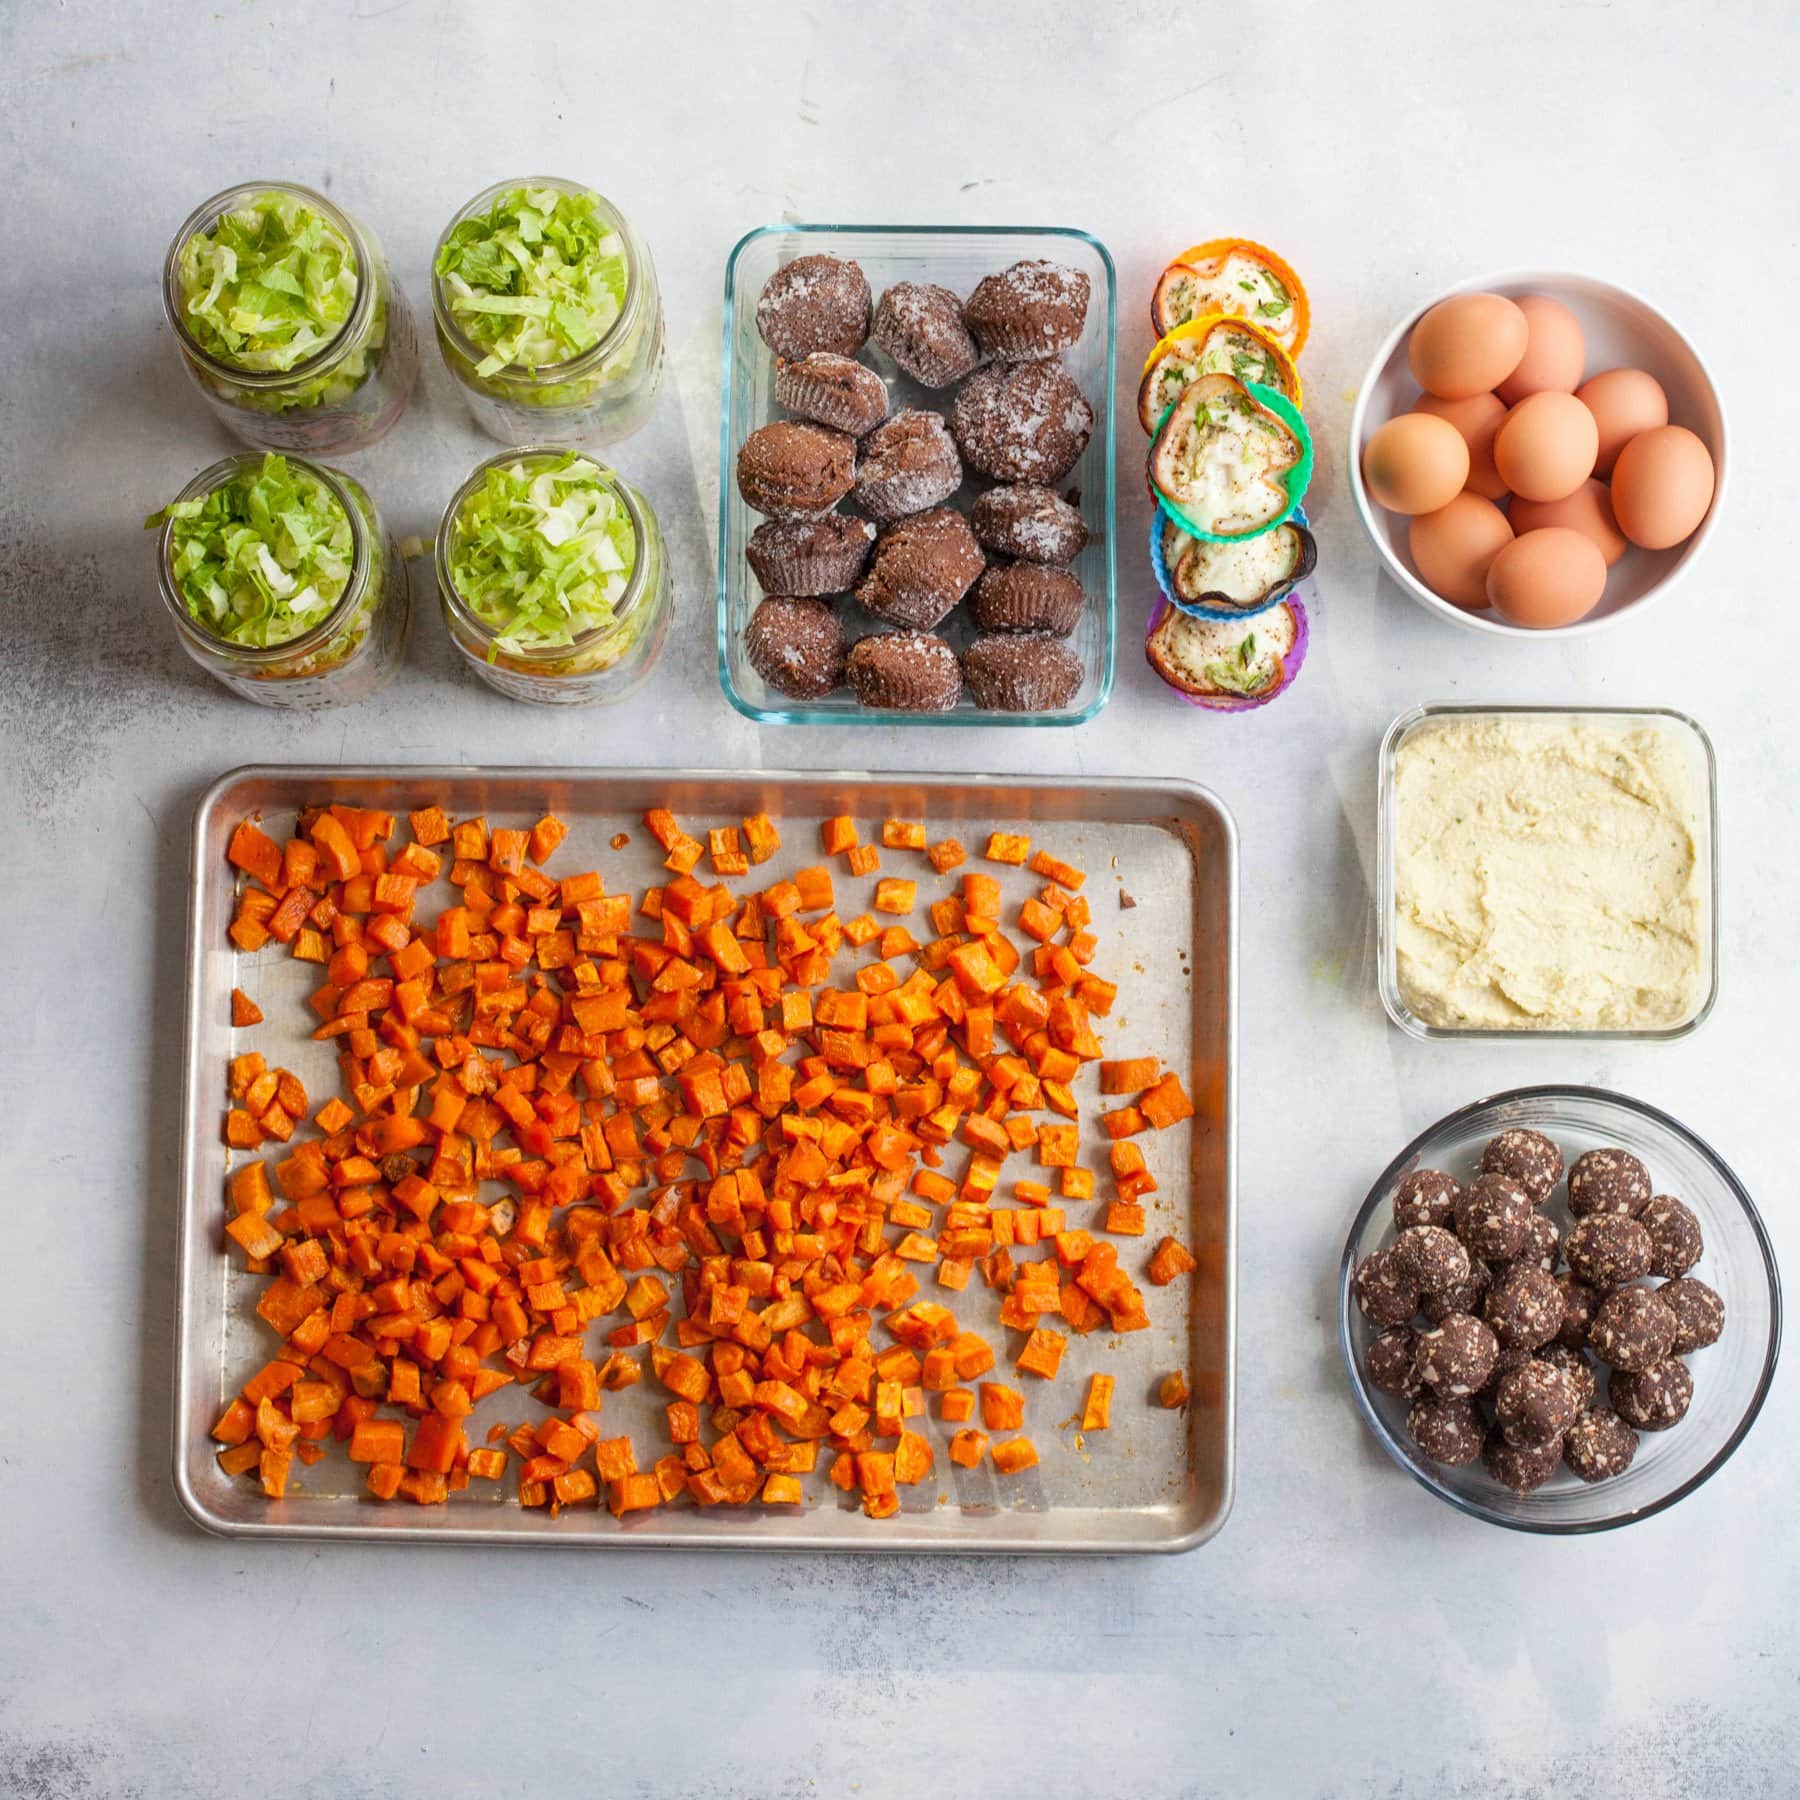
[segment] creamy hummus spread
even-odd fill
[[[1419,1020],[1435,1026],[1518,1030],[1671,1028],[1690,1020],[1703,1005],[1709,961],[1710,901],[1700,854],[1694,772],[1673,727],[1489,714],[1428,721],[1408,733],[1395,754],[1393,783],[1396,973],[1401,999]]]

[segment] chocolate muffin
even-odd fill
[[[848,435],[815,424],[778,420],[750,433],[739,450],[736,467],[738,489],[747,505],[773,519],[795,519],[828,512],[849,493],[854,479],[855,443]]]
[[[855,504],[878,521],[890,521],[934,507],[955,493],[962,481],[962,466],[943,416],[928,410],[906,410],[874,429],[859,445],[855,475]]]
[[[781,693],[798,698],[819,698],[841,684],[846,653],[846,638],[836,609],[823,599],[773,596],[761,601],[745,629],[745,653],[751,665],[767,684]]]
[[[1398,1230],[1417,1225],[1432,1225],[1454,1229],[1455,1206],[1463,1190],[1453,1176],[1439,1170],[1420,1168],[1409,1171],[1396,1186],[1392,1202],[1395,1226]]]
[[[991,553],[1034,563],[1064,565],[1073,561],[1088,543],[1088,532],[1079,509],[1047,487],[1030,484],[998,486],[976,499],[970,520],[978,542]]]
[[[774,378],[774,398],[778,404],[813,421],[860,438],[888,417],[889,401],[886,385],[875,371],[849,357],[822,350],[795,361],[781,363]]]
[[[1094,423],[1093,413],[1079,388],[1058,362],[1028,362],[1020,364],[996,364],[977,370],[960,388],[951,411],[951,431],[966,463],[997,481],[1045,484],[1059,480],[1073,468],[1087,445]]]
[[[754,530],[746,546],[746,560],[765,593],[786,596],[813,597],[848,593],[863,572],[876,539],[876,527],[868,520],[835,511],[795,520],[767,521]]]
[[[961,667],[972,699],[980,709],[1025,713],[1067,708],[1079,691],[1086,671],[1080,658],[1058,639],[1044,634],[1011,633],[978,637],[964,654]]]
[[[860,605],[876,619],[915,630],[928,630],[938,624],[957,604],[983,571],[984,562],[965,518],[951,508],[941,507],[904,518],[880,532],[866,575],[855,590]]]
[[[779,269],[764,286],[756,308],[756,326],[765,343],[779,357],[796,361],[819,351],[852,357],[869,336],[871,297],[866,278],[857,263],[815,253],[798,258]]]
[[[926,388],[946,388],[971,371],[979,360],[979,351],[964,320],[963,304],[954,292],[941,286],[906,282],[893,284],[882,296],[874,314],[871,337],[901,371]]]
[[[963,318],[983,352],[1006,361],[1027,361],[1055,355],[1073,346],[1082,336],[1091,288],[1086,274],[1045,260],[1023,260],[979,283],[963,308]]]
[[[947,642],[935,634],[913,631],[895,631],[865,636],[852,647],[844,673],[861,704],[874,708],[922,712],[952,711],[960,696],[962,681],[957,657]]]
[[[988,568],[976,584],[969,603],[970,616],[981,630],[989,632],[1046,632],[1061,638],[1071,634],[1079,621],[1086,600],[1080,580],[1065,569],[1030,563],[1014,563]]]
[[[1588,1411],[1570,1427],[1563,1440],[1562,1453],[1565,1463],[1583,1481],[1591,1484],[1622,1475],[1631,1465],[1639,1442],[1637,1433],[1608,1407]]]

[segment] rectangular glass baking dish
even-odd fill
[[[1113,259],[1097,238],[1074,228],[782,224],[752,229],[732,250],[725,273],[717,626],[720,687],[736,710],[758,723],[911,726],[1074,726],[1093,718],[1109,699],[1115,676],[1116,571],[1114,555],[1116,287]],[[826,253],[858,262],[876,299],[897,280],[933,282],[966,296],[982,278],[1025,258],[1043,258],[1081,269],[1090,279],[1091,298],[1084,335],[1062,359],[1095,413],[1094,433],[1076,467],[1056,487],[1077,490],[1090,541],[1073,567],[1090,600],[1069,643],[1085,667],[1081,688],[1066,708],[1029,714],[981,711],[965,697],[953,711],[939,715],[862,707],[847,687],[819,700],[797,701],[766,686],[743,655],[743,632],[762,593],[744,558],[745,543],[761,520],[738,495],[734,461],[746,435],[782,414],[773,401],[774,358],[756,331],[755,308],[763,286],[779,267],[800,255]],[[912,406],[947,412],[953,390],[927,391],[900,375],[880,352],[866,349],[864,355],[888,381],[895,411]],[[960,607],[939,629],[960,653],[971,635]],[[989,482],[970,473],[953,503],[964,511]],[[844,605],[846,627],[854,638],[874,626],[852,603]]]
[[[1717,1001],[1720,980],[1718,802],[1716,758],[1710,738],[1694,719],[1672,708],[1644,708],[1430,703],[1404,711],[1390,724],[1380,750],[1377,864],[1378,986],[1383,1007],[1395,1025],[1420,1040],[1535,1041],[1567,1039],[1664,1042],[1686,1037],[1704,1023]],[[1707,915],[1701,933],[1704,957],[1697,1008],[1687,1017],[1669,1026],[1622,1029],[1575,1028],[1549,1029],[1436,1025],[1419,1018],[1406,1002],[1398,979],[1395,760],[1404,741],[1423,724],[1450,718],[1528,717],[1569,722],[1652,727],[1669,731],[1688,757],[1697,809],[1697,857],[1703,873]]]

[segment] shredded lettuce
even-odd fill
[[[628,270],[625,243],[602,215],[595,194],[519,186],[500,195],[486,212],[463,219],[445,236],[434,269],[445,286],[450,312],[469,339],[488,352],[475,369],[483,379],[509,367],[533,370],[565,362],[596,346],[619,317],[627,290]]]
[[[543,461],[522,459],[490,468],[481,486],[462,502],[450,527],[447,566],[458,597],[495,634],[497,649],[508,653],[566,647],[583,634],[615,623],[616,609],[631,580],[638,551],[631,516],[609,473],[590,459],[569,450]]]
[[[338,227],[296,195],[271,189],[219,218],[210,231],[192,235],[181,247],[179,266],[183,317],[195,344],[218,361],[248,372],[285,372],[318,354],[336,339],[351,316],[358,292],[356,250]]]
[[[354,538],[346,508],[317,475],[271,452],[257,465],[246,465],[201,497],[173,502],[145,520],[147,530],[170,522],[170,569],[191,619],[210,634],[230,644],[262,648],[288,643],[325,621],[342,598],[354,568]]]

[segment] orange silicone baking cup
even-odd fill
[[[1255,240],[1232,237],[1225,237],[1190,246],[1166,266],[1187,265],[1219,256],[1234,248],[1251,253],[1276,274],[1294,298],[1296,321],[1295,342],[1287,353],[1290,358],[1297,358],[1305,346],[1310,328],[1310,304],[1304,284],[1289,264],[1275,252]]]

